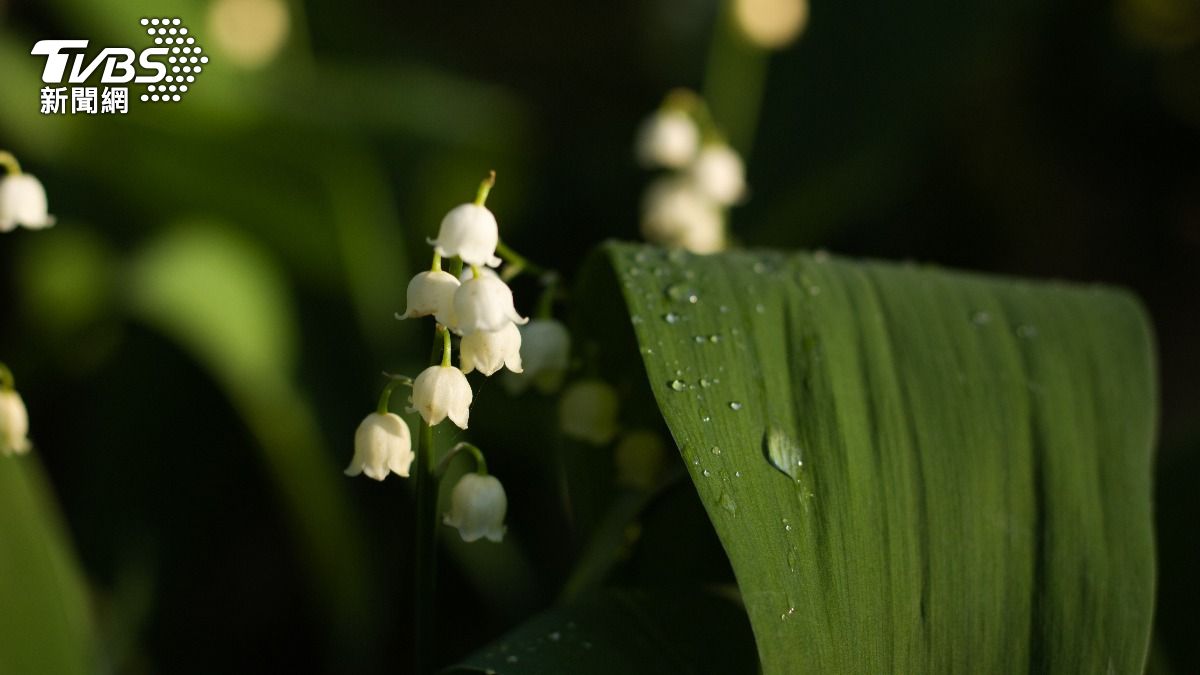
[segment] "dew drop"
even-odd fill
[[[708,469],[704,469],[701,474],[705,477],[710,477],[712,472]]]
[[[781,620],[785,621],[795,613],[795,607],[793,606],[788,608],[785,612],[781,614]]]
[[[682,380],[677,379],[670,381],[669,385],[672,390],[679,392],[683,391],[687,389],[687,385]]]
[[[720,455],[722,451],[721,450],[719,446],[713,446],[710,451],[712,455]]]
[[[701,378],[699,382],[702,388],[707,388],[711,386],[713,382],[707,378]]]
[[[708,341],[711,343],[717,343],[721,340],[721,336],[718,334],[713,334],[708,337]]]
[[[742,473],[739,469],[739,471],[735,471],[735,477],[740,478],[742,477]]]
[[[743,409],[743,403],[736,401],[731,401],[728,405],[731,410],[737,411]]]
[[[685,301],[691,304],[696,304],[698,301],[698,294],[690,287],[685,284],[673,284],[667,287],[665,293],[671,300],[680,301]]]
[[[790,548],[787,554],[787,563],[790,571],[795,572],[796,568],[798,564],[798,551],[794,548]]]
[[[733,498],[726,492],[722,492],[718,501],[720,506],[726,511],[732,514],[736,513],[737,505]]]
[[[773,423],[766,432],[764,441],[767,459],[774,467],[794,480],[799,480],[802,474],[803,468],[802,447],[783,428]]]
[[[706,415],[702,415],[701,420],[702,422],[706,423],[711,422],[711,416],[704,414]]]
[[[665,321],[669,324],[675,324],[682,320],[682,318],[680,315],[673,312],[669,312],[663,316],[664,321]]]

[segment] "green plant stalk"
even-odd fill
[[[759,119],[769,62],[769,52],[751,44],[738,34],[728,2],[722,2],[714,22],[704,80],[703,94],[713,117],[735,149],[747,157],[751,153]]]

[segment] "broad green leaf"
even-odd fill
[[[609,591],[588,596],[568,605],[545,612],[467,658],[448,673],[486,672],[504,675],[520,673],[556,675],[567,673],[574,675],[659,675],[665,673],[751,673],[754,669],[754,655],[745,618],[735,602],[712,593],[695,590],[667,592]]]
[[[94,672],[95,644],[85,584],[36,456],[0,457],[0,620],[0,673],[52,673],[66,675],[83,675]]]
[[[702,257],[613,243],[605,251],[626,302],[656,399],[732,564],[755,634],[764,673],[892,673],[1141,672],[1146,656],[1155,579],[1149,487],[1157,388],[1150,331],[1140,305],[1126,293],[1101,287],[1017,281],[908,265],[849,261],[829,256],[748,252]]]

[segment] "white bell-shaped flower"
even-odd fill
[[[495,216],[485,206],[469,203],[454,207],[444,218],[440,226],[438,237],[430,242],[438,254],[444,257],[460,257],[465,264],[498,267],[502,262],[495,254],[499,241],[498,226]]]
[[[47,197],[44,188],[39,180],[31,174],[18,173],[0,177],[0,232],[8,232],[21,225],[29,229],[41,229],[55,224],[55,218],[48,213]]]
[[[666,456],[665,445],[661,436],[654,432],[646,430],[636,430],[623,435],[617,445],[614,455],[617,472],[616,480],[618,484],[638,490],[649,491],[658,485],[666,464]]]
[[[407,307],[405,312],[400,318],[406,319],[434,315],[439,323],[446,325],[453,315],[453,295],[460,285],[460,281],[448,272],[437,270],[435,271],[424,271],[413,277],[407,288]]]
[[[714,143],[705,146],[700,152],[690,170],[692,179],[700,191],[719,204],[727,206],[736,203],[744,196],[746,188],[745,177],[745,167],[742,159],[736,151],[724,143]]]
[[[410,467],[415,457],[412,447],[411,434],[408,426],[402,418],[393,413],[371,413],[361,422],[355,434],[355,450],[353,459],[344,473],[348,476],[357,476],[364,473],[370,478],[381,481],[391,472],[403,477],[410,476]]]
[[[591,379],[575,382],[564,391],[559,406],[560,426],[565,435],[596,445],[607,445],[618,433],[618,419],[619,405],[617,393],[613,387],[602,380]]]
[[[450,510],[443,517],[444,524],[457,528],[463,541],[472,542],[485,538],[493,542],[501,542],[506,530],[504,523],[507,507],[507,498],[502,484],[494,476],[469,473],[462,476],[452,491]]]
[[[22,398],[15,390],[0,388],[0,455],[23,454],[28,452],[31,448],[31,444],[27,436],[28,432],[28,413]]]
[[[466,429],[468,425],[469,409],[474,395],[466,377],[458,368],[436,365],[428,368],[418,375],[414,381],[412,397],[413,407],[430,426],[435,426],[448,417],[458,427]]]
[[[548,394],[558,390],[561,386],[569,365],[570,347],[570,336],[566,327],[559,321],[552,319],[535,319],[520,329],[522,337],[521,352],[523,373],[506,373],[504,381],[505,387],[512,394],[520,394],[532,385],[540,392]]]
[[[521,354],[522,334],[518,326],[510,321],[498,331],[476,331],[466,335],[460,343],[460,352],[461,366],[464,373],[469,373],[477,369],[486,376],[490,376],[505,366],[514,373],[522,373],[522,359]]]
[[[700,133],[697,125],[689,115],[680,110],[665,109],[657,111],[645,120],[639,129],[636,140],[635,149],[638,161],[645,167],[657,167],[680,168],[688,164],[696,155],[699,147]]]
[[[457,329],[465,336],[477,331],[498,331],[510,322],[523,325],[528,322],[528,318],[522,318],[515,309],[512,291],[500,278],[482,275],[462,283],[454,296],[454,307]]]
[[[698,189],[694,182],[685,178],[672,177],[660,179],[649,186],[643,202],[642,233],[647,241],[668,247],[683,248],[698,254],[706,254],[724,250],[727,245],[724,219],[719,205]]]

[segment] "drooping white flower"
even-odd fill
[[[405,313],[398,318],[413,318],[434,315],[439,323],[447,326],[453,315],[453,295],[461,284],[453,275],[444,271],[436,271],[424,271],[413,277],[407,288],[407,307]]]
[[[461,366],[464,373],[469,373],[477,369],[487,377],[504,367],[515,373],[522,373],[522,359],[521,355],[522,335],[516,324],[509,322],[498,331],[477,331],[467,334],[460,343],[460,352]]]
[[[413,384],[412,402],[414,408],[430,426],[435,426],[448,417],[458,427],[466,429],[468,425],[469,409],[474,396],[467,378],[458,368],[436,365],[428,368],[418,375]]]
[[[502,280],[496,277],[482,275],[462,283],[455,294],[454,301],[455,317],[457,321],[457,330],[465,336],[477,331],[498,331],[510,322],[523,325],[530,320],[520,316],[515,309],[512,291]]]
[[[646,167],[656,167],[681,168],[690,162],[696,155],[699,145],[700,133],[697,125],[690,116],[681,110],[664,109],[655,112],[642,123],[637,135],[635,149],[639,162]]]
[[[808,0],[735,0],[733,4],[733,14],[736,24],[746,38],[752,43],[765,49],[778,49],[790,44],[806,26],[809,13]]]
[[[699,190],[690,179],[679,177],[661,178],[650,185],[644,199],[641,226],[642,234],[648,241],[668,247],[683,248],[698,254],[706,254],[724,250],[727,245],[724,219],[719,205]]]
[[[499,241],[498,226],[495,216],[485,206],[469,203],[454,207],[444,218],[440,226],[438,237],[430,242],[434,246],[435,252],[444,257],[460,257],[466,265],[485,265],[496,268],[502,262],[495,254]]]
[[[628,487],[648,491],[657,486],[666,463],[665,445],[661,436],[654,432],[646,430],[636,430],[623,435],[616,448],[614,455],[617,471],[617,483]]]
[[[31,449],[31,444],[27,436],[28,432],[28,414],[22,398],[15,390],[0,388],[0,455],[25,454]]]
[[[457,528],[463,541],[472,542],[485,538],[493,542],[501,542],[506,530],[504,523],[507,507],[507,498],[502,484],[494,476],[469,473],[462,476],[452,491],[450,510],[443,517],[444,524]]]
[[[617,435],[619,403],[617,394],[613,387],[602,380],[589,379],[575,382],[564,391],[559,406],[560,427],[566,435],[596,445],[605,445]]]
[[[49,214],[45,189],[37,178],[27,173],[16,173],[0,177],[0,232],[8,232],[21,225],[29,229],[40,229],[51,226],[55,223],[55,218]]]
[[[381,481],[391,472],[403,477],[408,477],[415,455],[412,449],[411,434],[408,426],[402,418],[393,413],[371,413],[361,422],[355,434],[355,450],[354,457],[344,473],[348,476],[357,476],[364,473],[370,478]]]
[[[561,322],[551,319],[535,319],[520,329],[522,337],[521,352],[523,373],[505,373],[504,385],[511,394],[520,394],[532,384],[541,392],[547,394],[558,390],[561,386],[569,365],[570,337],[568,330]]]
[[[719,204],[727,206],[735,203],[743,197],[746,189],[745,178],[745,166],[739,154],[729,146],[723,143],[710,143],[702,149],[690,169],[691,177],[700,191]]]

